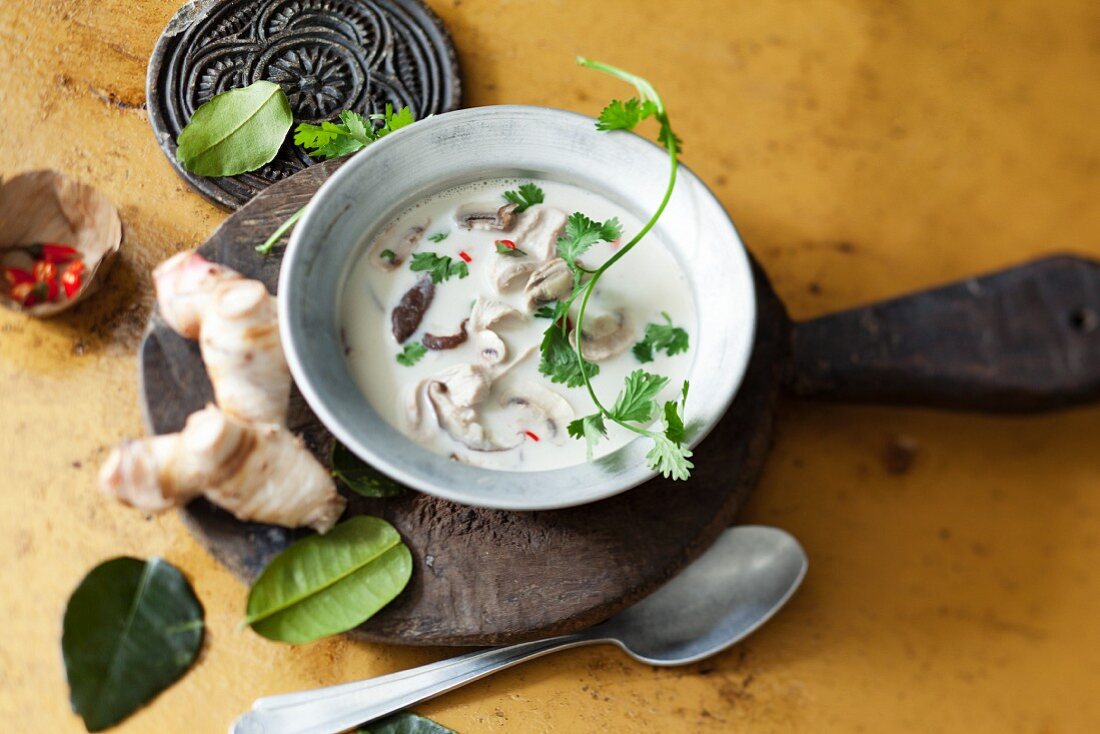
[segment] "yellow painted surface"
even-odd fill
[[[687,162],[715,188],[795,316],[808,317],[1062,249],[1100,256],[1100,6],[1090,0],[974,2],[952,0],[777,2],[738,0],[433,0],[451,28],[465,69],[468,105],[520,101],[592,112],[624,88],[571,65],[575,52],[600,57],[645,74],[662,90],[687,148]],[[743,520],[786,526],[804,542],[811,559],[810,577],[789,608],[749,641],[712,661],[680,670],[653,670],[609,649],[573,650],[494,677],[418,709],[463,732],[1071,732],[1100,731],[1100,449],[1100,408],[1029,420],[786,402],[782,407],[773,456]],[[200,243],[225,216],[182,184],[157,148],[141,108],[146,60],[176,0],[0,0],[0,173],[50,166],[105,189],[119,206],[126,228],[125,254],[105,293],[72,315],[43,324],[0,313],[0,729],[13,732],[75,732],[58,649],[60,618],[68,594],[91,565],[116,554],[163,555],[189,574],[207,610],[208,640],[198,665],[179,683],[119,728],[120,733],[219,732],[257,696],[398,670],[445,653],[332,640],[293,649],[236,629],[246,590],[193,542],[174,515],[150,521],[101,499],[93,485],[97,465],[110,443],[141,432],[135,381],[135,349],[150,305],[149,268],[166,255]],[[898,435],[917,442],[917,457],[909,473],[889,474],[882,456]],[[669,502],[691,502],[690,487]]]

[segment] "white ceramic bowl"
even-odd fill
[[[424,492],[469,505],[518,510],[552,509],[592,502],[629,489],[655,476],[645,461],[648,441],[639,438],[596,462],[549,471],[527,472],[497,471],[463,465],[419,446],[383,420],[356,386],[347,366],[341,345],[339,305],[350,267],[381,228],[410,204],[452,186],[490,178],[517,177],[559,180],[593,190],[645,221],[663,197],[668,177],[668,155],[663,149],[632,132],[597,132],[592,118],[565,111],[528,106],[495,106],[462,110],[432,117],[393,133],[356,155],[322,186],[296,228],[283,261],[279,290],[282,340],[296,384],[324,425],[357,455],[399,481]],[[698,322],[689,326],[692,342],[688,412],[691,444],[700,442],[726,411],[742,380],[752,348],[756,315],[754,288],[748,257],[735,227],[705,184],[682,167],[675,192],[655,232],[672,250],[693,288]]]

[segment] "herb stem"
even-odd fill
[[[263,255],[269,255],[274,247],[295,225],[305,212],[307,207],[304,206],[293,214],[279,226],[263,244],[256,247],[256,251]]]
[[[596,270],[584,288],[575,329],[576,338],[575,351],[579,360],[580,372],[591,399],[600,413],[614,422],[638,434],[651,437],[656,434],[648,430],[630,424],[617,418],[600,401],[591,382],[583,355],[583,323],[589,299],[598,281],[606,271],[635,247],[655,226],[670,202],[677,178],[679,165],[678,152],[675,136],[669,135],[668,151],[670,162],[669,180],[662,201],[650,219],[634,237]],[[665,128],[669,127],[667,116],[658,96],[649,84],[638,78],[602,64],[578,57],[578,62],[587,67],[600,70],[634,83],[643,96],[649,96],[658,107],[657,120]],[[642,82],[649,89],[643,89]]]

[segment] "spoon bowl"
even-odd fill
[[[672,666],[695,662],[724,650],[762,625],[778,611],[798,588],[807,570],[807,558],[797,540],[787,532],[771,527],[743,526],[725,532],[707,552],[661,588],[632,607],[581,634],[614,642],[636,660],[656,666]]]
[[[497,671],[558,650],[590,644],[612,643],[638,661],[659,666],[685,665],[720,652],[759,628],[785,604],[803,581],[807,568],[807,557],[796,539],[781,529],[759,526],[743,526],[726,530],[712,547],[665,586],[629,609],[581,633],[479,651],[408,670],[361,681],[313,690],[262,698],[233,724],[229,734],[334,734],[368,721],[378,719]]]

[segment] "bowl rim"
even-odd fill
[[[332,219],[317,221],[324,216],[316,202],[331,197],[391,147],[403,145],[412,131],[424,135],[435,129],[459,125],[486,115],[514,114],[571,118],[573,123],[583,122],[595,131],[596,119],[574,111],[544,106],[508,104],[471,107],[432,116],[389,134],[353,156],[325,181],[313,196],[291,235],[280,268],[278,292],[279,330],[288,366],[300,393],[324,427],[356,455],[376,469],[413,489],[460,504],[504,510],[528,511],[562,509],[607,499],[654,479],[659,473],[643,463],[643,471],[613,476],[616,481],[603,482],[603,488],[578,501],[530,500],[505,498],[491,501],[471,500],[468,492],[445,485],[425,481],[392,458],[372,450],[368,442],[352,431],[332,412],[310,373],[297,343],[293,320],[285,316],[289,311],[297,260],[303,256],[306,234],[315,228],[331,226]],[[677,187],[691,185],[693,195],[705,197],[724,217],[748,275],[749,294],[745,301],[746,311],[740,315],[745,322],[746,345],[735,353],[730,365],[732,376],[728,392],[709,402],[714,407],[712,419],[696,428],[687,445],[692,449],[703,441],[725,414],[742,386],[755,343],[758,313],[749,257],[737,227],[719,199],[692,170],[680,162]],[[534,476],[579,469],[588,463],[553,470],[514,472],[468,466],[480,475],[505,477],[518,474]],[[617,131],[625,145],[645,146],[667,160],[668,152],[656,143],[632,132]],[[637,444],[639,437],[628,442],[608,456],[614,456]],[[412,445],[428,452],[412,439],[404,437]],[[353,249],[352,259],[362,253],[361,249]]]

